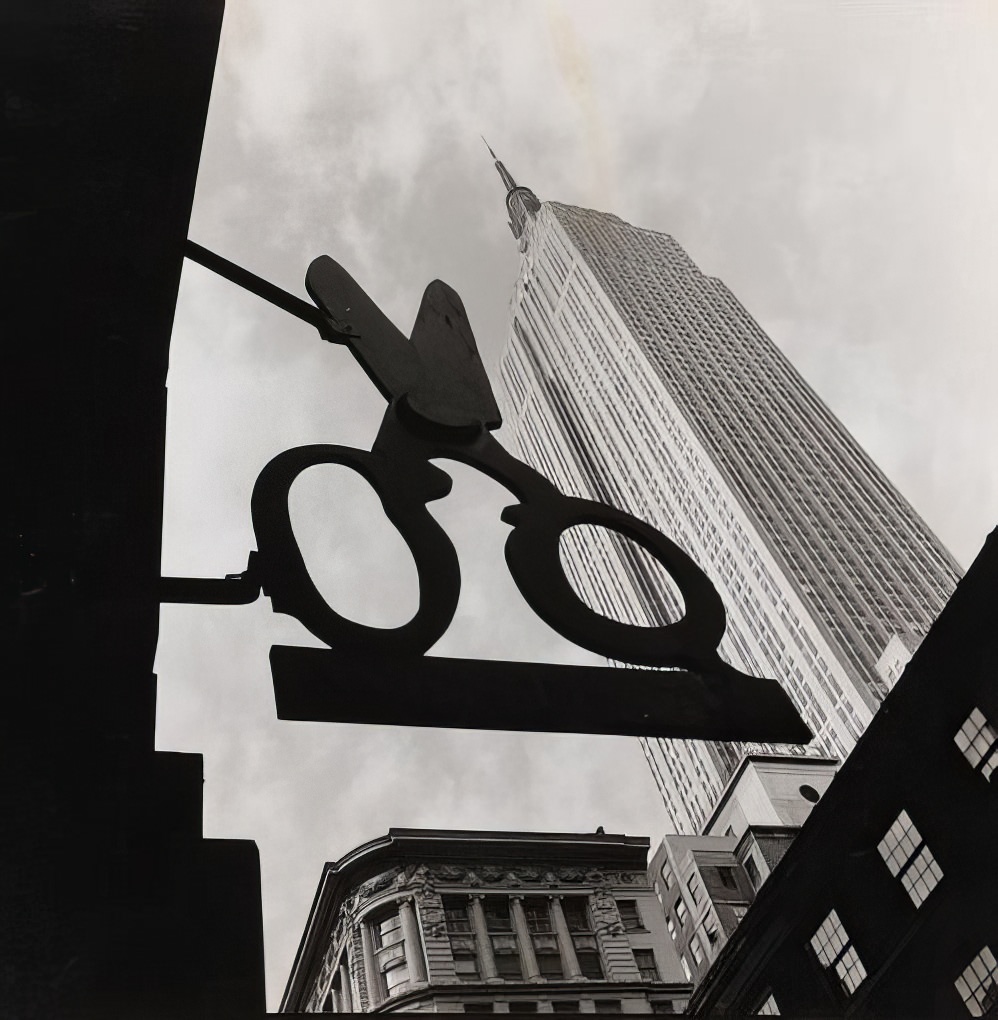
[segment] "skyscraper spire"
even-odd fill
[[[506,204],[509,216],[509,226],[515,238],[520,239],[528,217],[538,213],[541,205],[535,194],[528,188],[518,185],[503,163],[498,158],[485,138],[481,136],[493,160],[497,171],[507,191]]]
[[[494,161],[495,167],[508,193],[516,189],[517,185],[514,179],[505,166],[495,153],[485,138],[481,137]]]

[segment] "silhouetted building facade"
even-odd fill
[[[282,1012],[682,1013],[690,992],[646,872],[649,840],[621,835],[392,829],[388,835],[361,846],[324,870],[282,1003]]]
[[[502,364],[504,435],[515,438],[519,454],[572,494],[617,505],[652,524],[683,547],[717,585],[729,617],[721,655],[749,674],[778,677],[815,734],[812,753],[843,759],[868,724],[904,659],[916,647],[952,592],[960,570],[946,550],[720,280],[704,275],[674,238],[601,212],[539,200],[496,162],[506,188],[510,226],[523,254]],[[663,624],[682,615],[673,588],[659,577],[642,551],[597,529],[573,529],[566,537],[568,564],[577,588],[597,611],[635,624]],[[730,744],[644,739],[642,744],[676,832],[698,833],[738,764],[743,748]]]
[[[998,531],[992,535],[853,752],[820,799],[693,996],[690,1012],[703,1017],[779,1014],[793,1016],[959,1017],[993,1015],[998,1011],[998,806],[995,787],[998,745]]]

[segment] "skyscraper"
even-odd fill
[[[721,656],[746,672],[778,678],[816,734],[811,751],[840,758],[849,752],[909,656],[951,595],[961,571],[948,552],[721,281],[703,274],[673,237],[625,223],[613,215],[537,199],[498,162],[512,231],[522,255],[501,371],[505,440],[570,494],[606,501],[643,518],[685,548],[717,586],[729,615]],[[596,611],[636,624],[658,624],[681,617],[680,597],[653,562],[629,542],[595,529],[572,529],[564,541],[563,559],[577,589]],[[746,748],[732,745],[643,738],[642,745],[676,832],[698,831]]]

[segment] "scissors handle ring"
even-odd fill
[[[502,519],[515,526],[506,542],[505,553],[510,572],[525,599],[537,615],[568,639],[606,657],[645,666],[669,666],[702,671],[718,662],[717,647],[724,633],[726,621],[723,604],[713,585],[696,563],[676,544],[644,522],[614,507],[557,493],[507,508]],[[571,527],[587,524],[604,527],[634,541],[664,566],[682,593],[686,612],[679,621],[661,626],[637,626],[615,621],[594,611],[581,600],[565,574],[560,555],[560,536]]]
[[[340,446],[317,444],[290,449],[271,460],[259,475],[251,499],[252,518],[258,544],[264,591],[271,599],[275,611],[295,616],[311,633],[331,647],[371,651],[382,655],[423,654],[445,633],[456,610],[460,588],[460,574],[456,550],[447,535],[426,509],[426,502],[448,494],[451,478],[438,468],[426,462],[401,466],[379,454]],[[308,572],[291,524],[288,500],[291,485],[306,468],[323,464],[339,464],[359,473],[377,491],[387,516],[407,543],[417,568],[420,597],[417,613],[404,625],[393,628],[372,627],[352,621],[333,610],[316,588]]]

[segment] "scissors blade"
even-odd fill
[[[390,401],[416,388],[421,371],[417,351],[345,269],[329,256],[324,255],[315,259],[309,266],[305,280],[306,290],[317,306],[330,320],[336,332],[345,335],[345,341],[360,364],[385,398]]]
[[[425,417],[444,425],[457,426],[480,424],[492,430],[501,426],[501,416],[461,298],[451,287],[437,279],[426,288],[412,332],[411,341],[422,363],[422,375],[419,386],[409,394],[410,406]]]

